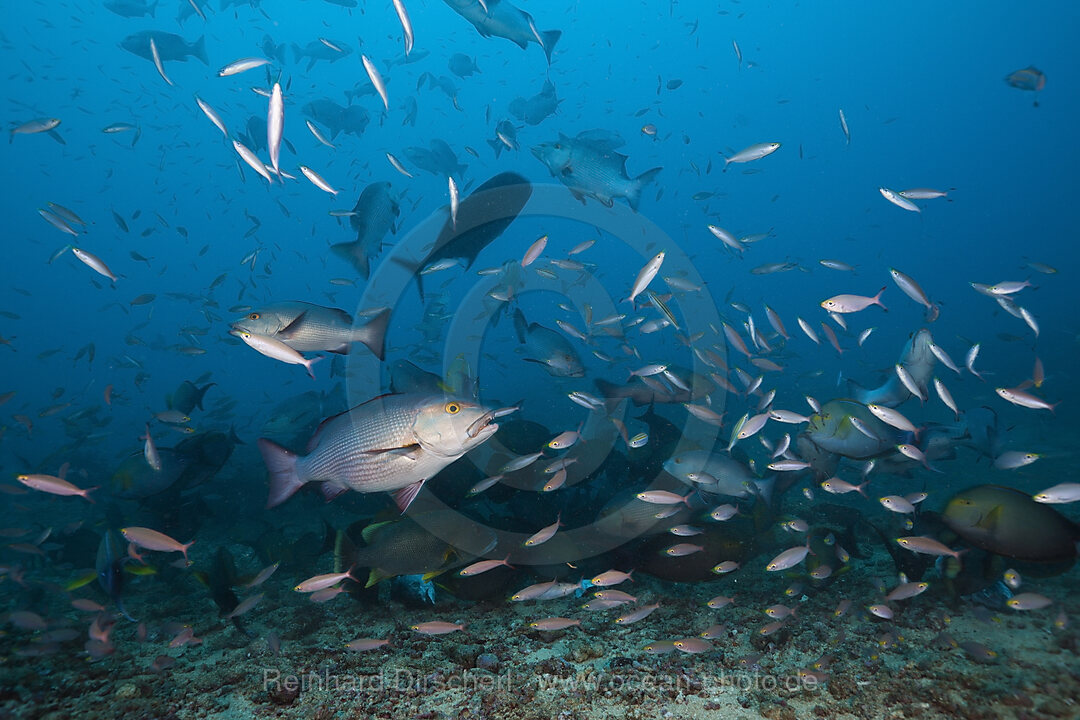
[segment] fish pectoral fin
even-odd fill
[[[306,316],[306,310],[299,314],[296,318],[285,327],[280,330],[276,333],[277,338],[285,340],[291,339],[301,328]]]
[[[1003,505],[997,505],[988,513],[980,518],[976,526],[983,530],[993,533],[996,528],[1002,513]]]
[[[422,574],[422,580],[425,584],[431,582],[434,578],[438,577],[443,574],[446,570],[436,570]]]
[[[88,570],[75,578],[65,586],[65,590],[70,591],[86,586],[95,580],[98,575],[96,571],[92,570]]]
[[[330,502],[331,501],[341,494],[347,491],[347,488],[332,484],[328,482],[321,483],[320,489],[326,502]]]
[[[392,493],[393,498],[399,509],[403,514],[415,498],[423,487],[425,480],[420,480],[411,484]]]
[[[377,568],[370,568],[369,575],[365,585],[365,589],[373,586],[385,579],[386,579],[392,576]]]
[[[422,457],[423,449],[421,445],[416,444],[394,448],[383,448],[364,451],[367,454],[383,454],[387,453],[394,454],[416,461]]]

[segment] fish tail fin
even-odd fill
[[[370,272],[370,266],[368,256],[364,253],[359,241],[352,242],[332,244],[330,248],[336,254],[352,263],[358,272],[365,280],[369,278]]]
[[[90,497],[89,493],[100,488],[100,486],[93,486],[85,489],[81,491],[80,496],[92,504],[96,504],[96,501]]]
[[[662,169],[661,167],[656,167],[643,173],[633,180],[632,185],[632,189],[627,199],[630,207],[637,212],[640,201],[640,194],[645,185],[653,181]]]
[[[121,598],[118,596],[114,598],[115,604],[120,613],[128,620],[132,622],[137,622],[126,610],[124,606]]]
[[[213,386],[217,383],[209,383],[200,389],[198,391],[196,402],[197,407],[201,410],[204,410],[203,402],[205,393]]]
[[[156,10],[160,2],[156,1],[148,7],[150,17],[155,18],[156,16]]]
[[[847,382],[847,392],[848,396],[860,402],[869,402],[869,399],[866,399],[866,389],[854,380],[848,377]]]
[[[333,555],[334,559],[334,565],[333,572],[338,573],[347,568],[352,578],[356,580],[351,574],[357,563],[357,559],[358,551],[356,545],[345,530],[337,530],[336,532]]]
[[[305,480],[300,478],[297,467],[299,456],[283,447],[265,438],[259,438],[257,444],[270,475],[270,486],[266,508],[271,508],[283,503],[305,484]]]
[[[208,58],[206,53],[205,44],[205,36],[200,36],[192,48],[192,54],[199,59],[206,65],[209,66]]]
[[[504,146],[501,141],[497,140],[488,139],[487,142],[492,148],[494,152],[496,160],[498,159]]]
[[[528,323],[523,313],[520,308],[516,308],[514,314],[514,329],[520,343],[525,344],[528,330]]]
[[[312,380],[316,380],[315,375],[313,371],[313,365],[324,358],[320,355],[309,359],[304,363],[304,366]]]
[[[556,44],[561,37],[561,31],[557,30],[551,30],[540,33],[540,37],[542,40],[542,47],[544,51],[549,65],[551,64],[553,50]]]
[[[354,331],[353,340],[364,343],[379,360],[383,360],[385,355],[385,336],[391,313],[390,308],[386,308],[362,327]]]
[[[874,300],[875,304],[879,305],[886,312],[888,312],[888,308],[882,303],[880,298],[887,288],[887,286],[881,288],[879,292],[874,296]]]

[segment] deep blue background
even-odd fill
[[[97,403],[109,382],[129,401],[114,407],[106,457],[137,450],[143,422],[180,380],[213,370],[217,397],[237,396],[237,426],[254,432],[266,408],[291,393],[332,386],[324,361],[313,384],[299,368],[276,364],[240,346],[223,344],[225,322],[208,322],[200,303],[167,298],[167,291],[204,296],[213,278],[227,272],[210,311],[227,321],[231,305],[297,298],[355,310],[363,289],[328,284],[354,272],[326,247],[350,239],[350,230],[326,210],[350,207],[368,182],[390,180],[402,200],[401,234],[447,204],[445,179],[420,172],[410,181],[392,170],[383,154],[443,137],[467,166],[467,186],[503,170],[514,170],[539,183],[552,180],[527,146],[594,127],[622,134],[631,176],[661,164],[665,169],[644,195],[641,212],[693,258],[723,314],[741,322],[724,298],[749,304],[764,327],[763,300],[779,310],[794,335],[777,404],[802,410],[805,391],[828,398],[839,372],[870,382],[892,365],[903,341],[921,323],[921,309],[893,287],[886,270],[892,265],[915,277],[944,309],[933,334],[959,363],[972,340],[984,344],[978,364],[992,384],[945,376],[962,407],[991,403],[1023,431],[1050,427],[1050,417],[1008,406],[994,396],[991,385],[1014,385],[1028,377],[1034,356],[1030,331],[967,284],[1031,277],[1041,288],[1019,296],[1043,326],[1037,349],[1049,373],[1044,395],[1065,402],[1052,426],[1068,439],[1076,400],[1075,219],[1078,97],[1074,46],[1080,20],[1071,3],[952,3],[864,4],[828,2],[715,4],[521,2],[541,30],[563,30],[550,70],[540,49],[483,37],[441,2],[407,0],[423,61],[389,68],[403,54],[400,27],[389,0],[350,10],[325,3],[266,1],[176,23],[177,2],[161,2],[156,18],[122,19],[96,3],[11,3],[2,32],[4,116],[13,126],[39,116],[61,117],[65,147],[44,136],[20,136],[3,145],[4,274],[0,305],[21,319],[0,319],[2,390],[19,392],[1,411],[7,430],[0,457],[9,471],[22,470],[11,454],[37,462],[66,443],[60,416],[36,418],[58,386],[76,410]],[[234,133],[266,110],[264,70],[218,79],[216,70],[238,57],[257,54],[264,35],[301,46],[322,36],[350,45],[352,53],[334,64],[285,63],[286,134],[299,156],[283,151],[283,165],[309,164],[343,192],[334,201],[303,180],[270,187],[246,168],[240,182],[233,151],[193,102],[196,93],[219,110]],[[358,100],[373,116],[364,137],[340,135],[336,151],[319,145],[304,127],[300,105],[323,96],[345,104],[344,91],[365,78],[358,52],[371,56],[389,81],[390,112],[372,95]],[[837,358],[831,347],[816,348],[798,333],[795,315],[823,321],[819,301],[840,291],[871,295],[884,285],[888,316],[876,308],[849,319],[854,333],[872,324],[879,328],[865,348]],[[513,97],[535,95],[549,76],[563,101],[557,115],[519,132],[522,149],[495,160],[486,142]],[[125,35],[149,28],[179,33],[192,42],[205,33],[210,64],[166,62],[174,87],[166,86],[151,63],[118,47]],[[71,208],[94,224],[80,243],[124,276],[113,290],[67,253],[49,266],[45,261],[68,241],[34,212],[51,200]],[[596,234],[554,221],[522,220],[480,258],[477,269],[519,257],[537,236],[551,233],[550,257]],[[621,299],[644,259],[608,236],[581,258],[595,263],[614,300]],[[475,56],[483,74],[459,80],[458,111],[441,91],[416,89],[421,72],[449,75],[445,62],[455,51]],[[540,399],[554,396],[556,385],[538,368],[519,363],[507,323],[498,327],[488,352],[513,374],[524,373]],[[881,199],[879,186],[956,188],[951,201],[926,201],[921,214],[906,213]],[[395,313],[391,359],[408,355],[421,310],[411,294]],[[742,234],[773,231],[739,260],[719,248],[705,226],[711,222]],[[766,140],[784,143],[772,157],[721,172],[721,154]],[[1039,99],[1004,84],[1006,73],[1034,64],[1049,77]],[[645,360],[684,356],[669,333],[636,342]],[[209,329],[202,357],[185,357],[168,348],[192,343],[180,333],[185,325]],[[795,259],[810,271],[753,276],[750,267]],[[552,324],[560,314],[549,300],[524,300],[530,318]],[[101,128],[118,121],[140,124],[143,136],[133,149],[130,134],[104,135]],[[109,367],[125,354],[151,375],[141,390],[133,385],[135,370]],[[402,127],[402,102],[415,95],[420,109],[416,127]],[[819,267],[821,257],[857,265],[855,277]],[[96,344],[93,368],[69,358],[88,341]],[[624,379],[628,365],[609,370],[589,359],[591,374]],[[1047,277],[1022,266],[1027,258],[1055,266],[1061,272]],[[501,370],[493,369],[492,394],[510,401],[518,387],[499,388]],[[33,441],[10,416],[17,412],[35,419]],[[128,308],[129,300],[146,291],[159,295],[154,304]],[[1064,450],[1069,440],[1043,436],[1041,450]],[[845,111],[853,140],[846,146],[836,113]],[[239,260],[261,246],[254,274]],[[925,417],[942,420],[952,415],[933,403]],[[135,335],[147,345],[125,344],[129,331],[151,318]],[[111,210],[125,217],[132,232],[119,232]],[[154,259],[149,267],[128,257],[131,249]],[[245,211],[263,222],[251,238]],[[639,133],[645,122],[658,126],[656,139]],[[657,93],[658,78],[684,85]],[[64,350],[42,361],[34,359],[50,347]],[[742,67],[736,62],[732,39],[743,49]],[[809,386],[798,377],[824,370]]]

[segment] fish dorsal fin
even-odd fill
[[[364,528],[361,533],[361,536],[365,543],[372,544],[372,540],[376,531],[385,526],[398,522],[394,520],[389,521],[383,521],[374,523]]]
[[[353,322],[353,318],[349,313],[342,309],[336,308],[332,308],[331,311],[337,318],[338,320],[347,325],[351,326]]]
[[[582,132],[577,135],[576,140],[587,143],[594,148],[602,152],[613,152],[617,149],[625,145],[625,141],[616,133],[600,129],[595,129]],[[623,156],[625,163],[625,156]]]
[[[304,453],[311,454],[318,445],[322,433],[329,423],[342,416],[348,413],[348,409],[347,411],[328,417],[319,424],[308,442]]]
[[[288,325],[277,332],[276,336],[280,338],[287,339],[291,338],[301,327],[303,322],[306,317],[307,311],[305,310],[298,314]]]

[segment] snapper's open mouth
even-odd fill
[[[492,425],[494,420],[517,411],[521,408],[519,405],[489,411],[472,423],[466,431],[469,438],[475,438],[486,429],[490,428],[489,435],[498,430],[498,424]]]

